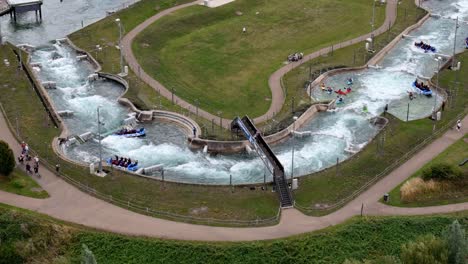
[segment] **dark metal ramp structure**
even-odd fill
[[[282,208],[287,208],[293,206],[293,200],[292,195],[287,182],[286,177],[283,166],[278,159],[269,146],[265,141],[259,130],[255,126],[252,121],[247,115],[242,118],[236,117],[233,122],[243,133],[249,141],[254,149],[257,153],[273,176],[274,183],[279,196]]]
[[[42,22],[42,11],[41,7],[44,1],[40,0],[0,0],[0,15],[4,14],[9,13],[11,18],[16,22],[17,20],[17,14],[23,13],[25,12],[34,11],[36,15],[36,19],[37,19],[39,14],[40,21],[41,20]]]

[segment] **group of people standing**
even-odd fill
[[[39,172],[39,159],[36,155],[33,159],[29,154],[29,146],[23,141],[22,140],[21,147],[21,153],[19,157],[18,158],[18,162],[21,164],[25,164],[25,168],[27,173],[31,175],[35,175],[39,177],[40,177]],[[33,165],[30,164],[31,158],[33,161]]]

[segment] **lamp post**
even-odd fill
[[[122,74],[124,73],[123,64],[123,59],[122,42],[122,24],[120,19],[118,18],[114,21],[118,24],[119,30],[119,44],[118,44],[120,52],[120,69],[121,67],[120,73]]]
[[[436,75],[437,73],[436,80],[436,87],[438,90],[439,86],[439,77],[440,65],[442,58],[443,57],[438,57],[435,59],[437,62],[437,66]],[[437,99],[437,93],[434,93],[434,99],[433,114],[433,118],[434,122],[433,131],[435,130],[436,121],[437,117],[436,111]]]
[[[101,50],[102,52],[102,47],[98,44],[96,46],[96,61],[98,61],[98,54]]]
[[[291,180],[293,179],[294,171],[294,158],[295,142],[294,132],[295,130],[295,122],[296,122],[298,118],[297,116],[293,116],[293,129],[292,133],[293,139],[292,149],[291,166]]]
[[[221,136],[222,122],[222,118],[221,114],[222,116],[222,111],[218,111],[219,120],[220,130],[220,134]]]
[[[101,129],[100,110],[101,106],[100,104],[97,108],[97,113],[98,131],[98,135],[99,153],[99,168],[98,166],[99,173],[102,173],[102,153],[101,136]]]
[[[459,18],[457,17],[455,21],[455,29],[454,38],[453,51],[452,62],[451,67],[452,69],[456,67],[456,62],[455,58],[456,52],[457,34],[457,32],[459,27],[459,23],[458,22]]]
[[[371,42],[370,49],[373,50],[374,50],[374,37],[375,21],[375,10],[376,0],[374,0],[373,3],[373,11],[371,25]]]

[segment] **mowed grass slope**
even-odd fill
[[[191,263],[256,263],[334,263],[341,264],[347,259],[374,259],[383,255],[400,255],[401,245],[422,235],[431,234],[439,236],[452,221],[458,220],[465,229],[468,225],[468,212],[446,215],[406,217],[356,217],[342,224],[319,231],[283,239],[267,241],[227,243],[219,242],[197,242],[179,241],[134,237],[95,231],[84,227],[59,221],[46,216],[29,211],[14,208],[0,204],[0,237],[3,241],[0,245],[0,263],[81,263],[81,249],[83,244],[87,245],[94,255],[98,264],[113,263],[136,263],[140,264],[151,263]]]
[[[273,0],[269,1],[258,1],[238,0],[230,4],[213,9],[200,6],[190,7],[176,12],[154,23],[138,36],[133,44],[135,55],[146,72],[162,83],[169,89],[175,89],[175,93],[191,103],[199,100],[201,108],[213,113],[223,112],[223,117],[232,117],[236,115],[248,114],[253,117],[263,115],[268,109],[271,102],[271,92],[268,86],[268,77],[285,62],[288,54],[298,51],[309,53],[320,48],[346,40],[369,32],[372,13],[372,2],[365,0],[324,0],[308,1],[304,0],[290,1]],[[385,6],[376,5],[376,26],[380,25],[384,18]],[[242,33],[242,27],[247,27],[247,33]]]

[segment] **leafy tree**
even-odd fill
[[[444,231],[443,236],[448,248],[448,264],[465,264],[468,257],[468,242],[465,236],[465,230],[461,228],[461,226],[457,220],[456,220]]]
[[[82,246],[82,253],[81,260],[81,264],[97,264],[97,262],[94,256],[94,255],[90,249],[84,244]]]
[[[9,147],[9,146],[6,142],[2,141],[0,141],[0,175],[3,175],[8,176],[13,170],[15,166],[15,158],[13,152]]]
[[[420,237],[413,242],[410,242],[402,246],[401,259],[403,264],[446,264],[448,260],[448,253],[447,246],[444,240],[437,238],[433,235],[427,235]]]

